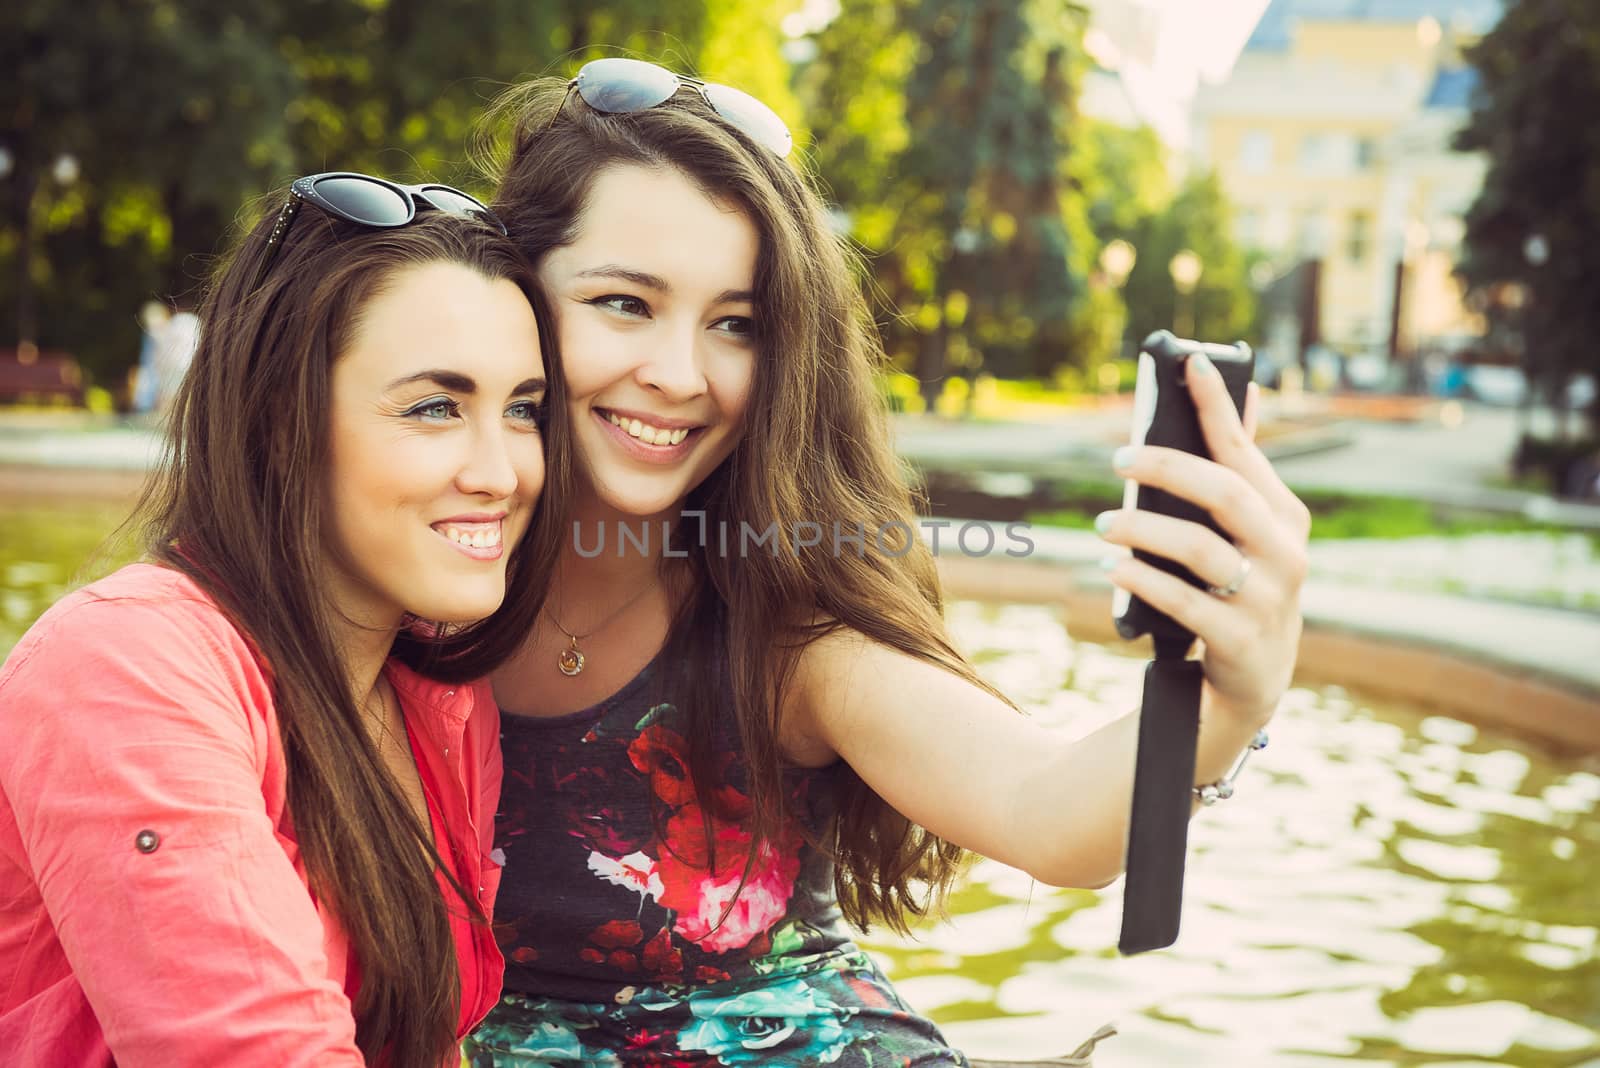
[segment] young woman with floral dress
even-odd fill
[[[1073,742],[1051,736],[981,680],[947,637],[933,558],[893,451],[874,375],[880,355],[849,257],[811,183],[788,159],[788,130],[757,100],[629,59],[589,64],[574,81],[524,85],[501,103],[509,152],[495,204],[537,265],[564,354],[576,465],[571,527],[544,610],[516,656],[494,675],[506,769],[497,841],[506,862],[497,919],[508,960],[505,996],[467,1046],[473,1065],[616,1064],[934,1065],[968,1062],[898,996],[850,932],[873,921],[900,927],[950,887],[964,849],[997,858],[1054,885],[1104,886],[1121,872],[1137,732],[1133,715]],[[1206,642],[1199,782],[1220,777],[1272,713],[1293,668],[1308,516],[1251,442],[1252,403],[1242,424],[1214,373],[1192,360],[1189,377],[1215,461],[1149,448],[1127,457],[1119,472],[1201,503],[1233,537],[1232,543],[1201,526],[1132,512],[1113,515],[1107,539],[1179,559],[1221,589],[1251,559],[1250,578],[1233,597],[1207,595],[1131,558],[1115,565],[1111,579],[1190,625]]]

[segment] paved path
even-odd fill
[[[1459,422],[1390,423],[1354,420],[1317,424],[1266,440],[1262,446],[1290,487],[1406,497],[1465,508],[1508,513],[1583,529],[1600,530],[1600,506],[1555,501],[1540,494],[1506,488],[1503,483],[1519,431],[1515,411],[1483,405],[1463,405]],[[1123,409],[1076,411],[1053,420],[1023,423],[965,423],[920,416],[896,416],[895,435],[900,453],[921,466],[974,470],[1009,470],[1054,477],[1110,477],[1110,453],[1126,440],[1128,415]]]
[[[159,455],[163,442],[162,435],[151,426],[119,418],[72,411],[12,412],[0,411],[0,465],[111,470],[144,470],[153,465]]]
[[[1302,611],[1308,623],[1447,650],[1477,661],[1527,672],[1571,691],[1593,697],[1600,715],[1600,613],[1424,589],[1399,589],[1388,583],[1353,581],[1346,573],[1327,574],[1329,560],[1344,568],[1361,551],[1379,560],[1386,550],[1382,541],[1312,543],[1311,576],[1303,590]],[[1028,533],[1035,546],[1030,558],[1079,568],[1095,565],[1111,548],[1093,532],[1035,527]],[[993,526],[999,546],[1010,546],[1003,524],[978,524]],[[966,539],[967,545],[982,546],[988,541],[975,533]],[[1589,579],[1600,564],[1591,557]],[[958,528],[963,521],[950,520]]]

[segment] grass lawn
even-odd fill
[[[1485,533],[1573,533],[1567,528],[1500,513],[1475,512],[1441,507],[1416,499],[1307,490],[1298,494],[1312,511],[1312,539],[1388,538],[1393,539],[1429,536],[1462,536]],[[1053,496],[1061,502],[1061,507],[1030,513],[1028,520],[1036,524],[1072,528],[1092,528],[1094,516],[1100,511],[1120,507],[1123,487],[1120,481],[1074,480],[1055,483]],[[1586,534],[1600,547],[1600,531]]]

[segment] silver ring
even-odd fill
[[[1223,586],[1207,586],[1206,592],[1217,597],[1228,598],[1236,595],[1252,571],[1252,563],[1248,556],[1241,552],[1239,571],[1232,580]]]

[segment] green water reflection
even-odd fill
[[[1512,1065],[1521,1068],[1600,1068],[1600,764],[1550,758],[1533,748],[1418,709],[1380,705],[1333,687],[1293,690],[1274,724],[1272,746],[1250,765],[1235,800],[1207,811],[1194,825],[1183,934],[1172,950],[1123,960],[1114,951],[1121,904],[1118,886],[1099,892],[1051,889],[999,864],[981,863],[954,900],[952,921],[924,929],[915,940],[869,939],[910,1002],[940,1022],[953,1042],[983,1056],[1040,1056],[1065,1050],[1109,1019],[1123,1032],[1096,1056],[1099,1065]],[[1054,613],[1042,608],[956,603],[951,624],[987,676],[1041,719],[1068,731],[1084,731],[1138,701],[1142,662],[1125,651],[1071,641]],[[68,587],[103,535],[121,519],[123,505],[77,503],[0,507],[0,654]]]
[[[940,1020],[953,1042],[985,1055],[1041,1056],[1064,1050],[1108,1019],[1123,1032],[1098,1060],[1105,1065],[1509,1065],[1530,1067],[1600,1065],[1600,869],[1600,763],[1552,759],[1535,749],[1443,716],[1365,701],[1336,687],[1294,689],[1274,722],[1272,746],[1245,772],[1237,798],[1205,812],[1194,824],[1183,933],[1172,950],[1123,960],[1114,951],[1121,906],[1119,886],[1098,893],[1040,888],[1012,869],[982,863],[954,904],[951,924],[924,929],[917,939],[874,942],[910,1001]],[[1071,641],[1052,612],[1035,607],[956,604],[951,624],[987,675],[1039,717],[1066,730],[1085,730],[1137,702],[1143,662],[1121,651]]]
[[[85,579],[102,574],[137,555],[125,547],[100,553],[101,545],[128,515],[129,501],[54,501],[40,504],[0,501],[0,658],[7,654],[32,622],[59,597]]]

